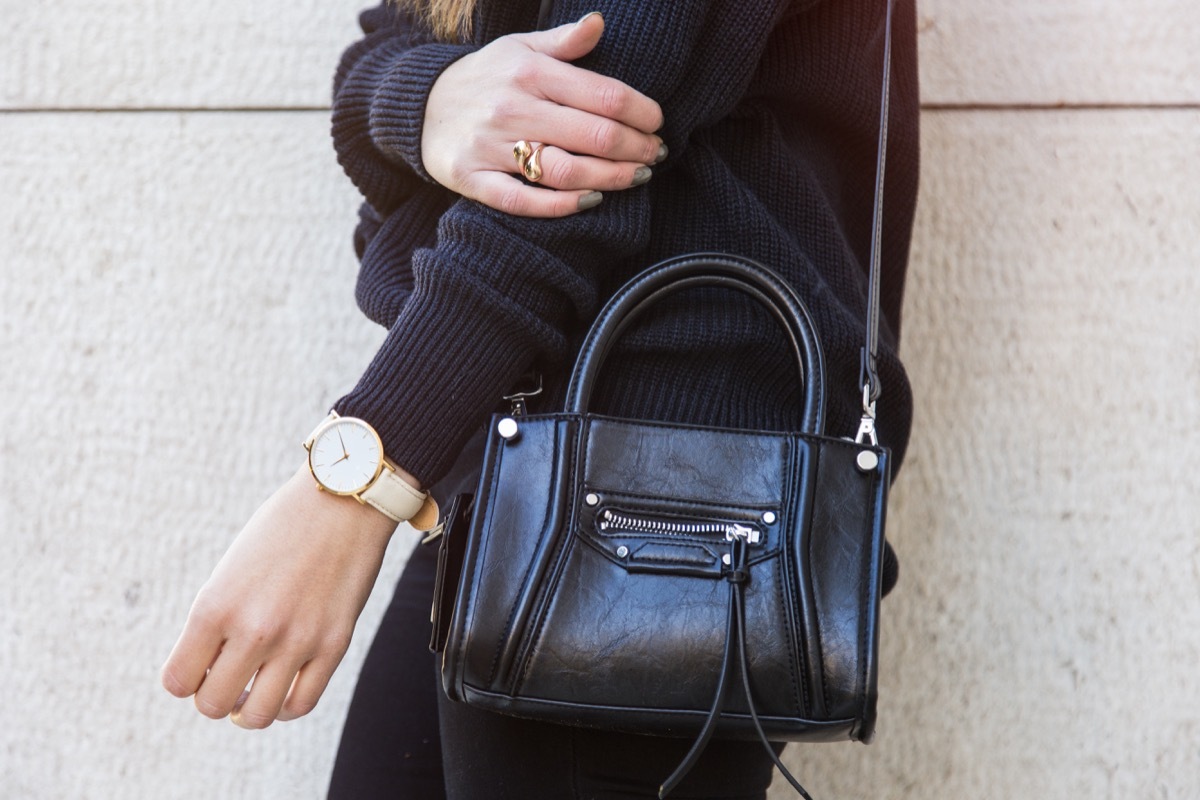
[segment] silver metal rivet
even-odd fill
[[[588,493],[585,497],[585,503],[589,506],[593,507],[599,504],[600,499],[598,495],[594,493]]]
[[[617,548],[616,553],[618,557],[624,559],[629,555],[629,548],[622,545]]]
[[[771,511],[767,511],[762,514],[762,521],[766,524],[770,525],[775,523],[777,518],[775,513]]]
[[[856,462],[859,469],[864,472],[869,472],[873,471],[877,468],[879,461],[877,454],[870,450],[861,450],[856,457]]]
[[[722,556],[722,561],[726,566],[731,565],[731,555],[727,553]]]
[[[507,440],[512,440],[517,436],[519,428],[516,420],[510,417],[503,417],[497,424],[497,430],[500,436]]]

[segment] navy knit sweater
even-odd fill
[[[607,297],[633,274],[663,258],[698,250],[742,254],[772,267],[788,279],[807,302],[822,340],[829,370],[828,434],[853,435],[859,416],[859,349],[862,343],[880,86],[884,0],[636,0],[555,0],[550,25],[571,22],[596,9],[604,14],[607,29],[597,49],[577,64],[620,79],[662,104],[669,157],[645,186],[607,194],[599,207],[561,220],[515,218],[460,198],[433,182],[421,165],[420,138],[426,98],[435,79],[454,60],[503,34],[534,29],[539,0],[481,0],[472,43],[438,44],[421,25],[386,3],[361,15],[365,37],[345,52],[335,80],[333,136],[340,163],[366,198],[355,240],[361,262],[356,298],[366,315],[390,329],[385,342],[353,391],[335,405],[339,412],[364,417],[380,431],[387,454],[428,486],[446,472],[464,443],[531,366],[544,372],[547,393],[533,410],[557,410],[580,338]],[[768,314],[740,295],[713,289],[678,294],[632,328],[608,363],[591,407],[637,417],[746,428],[787,429],[798,416],[798,379],[780,331]],[[902,293],[918,176],[915,22],[911,0],[899,0],[895,21],[893,97],[883,244],[880,434],[900,462],[909,437],[911,390],[896,354]]]

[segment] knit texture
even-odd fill
[[[557,410],[577,347],[604,300],[635,273],[663,258],[701,250],[739,254],[773,267],[797,289],[813,315],[828,363],[828,434],[853,435],[860,415],[859,378],[874,179],[885,3],[881,0],[746,3],[739,0],[556,0],[552,26],[600,10],[607,27],[598,49],[578,64],[624,81],[662,104],[669,156],[646,186],[607,194],[599,207],[558,221],[515,218],[463,199],[432,183],[420,161],[420,129],[432,83],[452,61],[503,34],[534,28],[539,0],[482,1],[476,19],[473,43],[438,44],[410,18],[385,4],[362,15],[365,38],[346,52],[335,80],[333,138],[340,162],[367,200],[355,241],[361,260],[357,301],[389,334],[354,390],[336,403],[337,411],[366,418],[380,431],[387,454],[427,485],[442,477],[463,445],[529,368],[541,370],[547,390],[533,410]],[[702,289],[673,297],[632,327],[609,359],[591,407],[635,417],[755,429],[792,429],[798,414],[799,380],[782,335],[769,314],[738,294]],[[899,2],[895,17],[893,87],[883,246],[880,435],[900,463],[909,437],[912,407],[908,381],[897,357],[902,293],[917,187],[918,149],[915,18],[912,2]]]

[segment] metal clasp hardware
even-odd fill
[[[543,389],[542,373],[534,372],[525,376],[536,384],[530,389],[519,389],[510,394],[503,396],[504,400],[511,401],[511,417],[521,417],[527,414],[526,398],[536,396],[542,393]]]
[[[733,524],[726,527],[725,537],[727,541],[734,541],[737,539],[743,539],[750,544],[759,544],[761,537],[760,531],[754,528],[737,524]]]
[[[876,429],[876,402],[870,399],[870,383],[864,385],[862,402],[863,414],[855,439],[855,444],[869,444],[874,447],[879,445]]]
[[[426,545],[431,544],[439,539],[444,533],[447,522],[447,520],[443,520],[428,532],[425,537],[421,540],[420,545]]]

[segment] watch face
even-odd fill
[[[382,470],[382,446],[378,436],[372,428],[360,420],[353,418],[338,418],[321,428],[314,438],[309,453],[309,464],[314,477],[324,488],[336,494],[356,494],[371,484]]]

